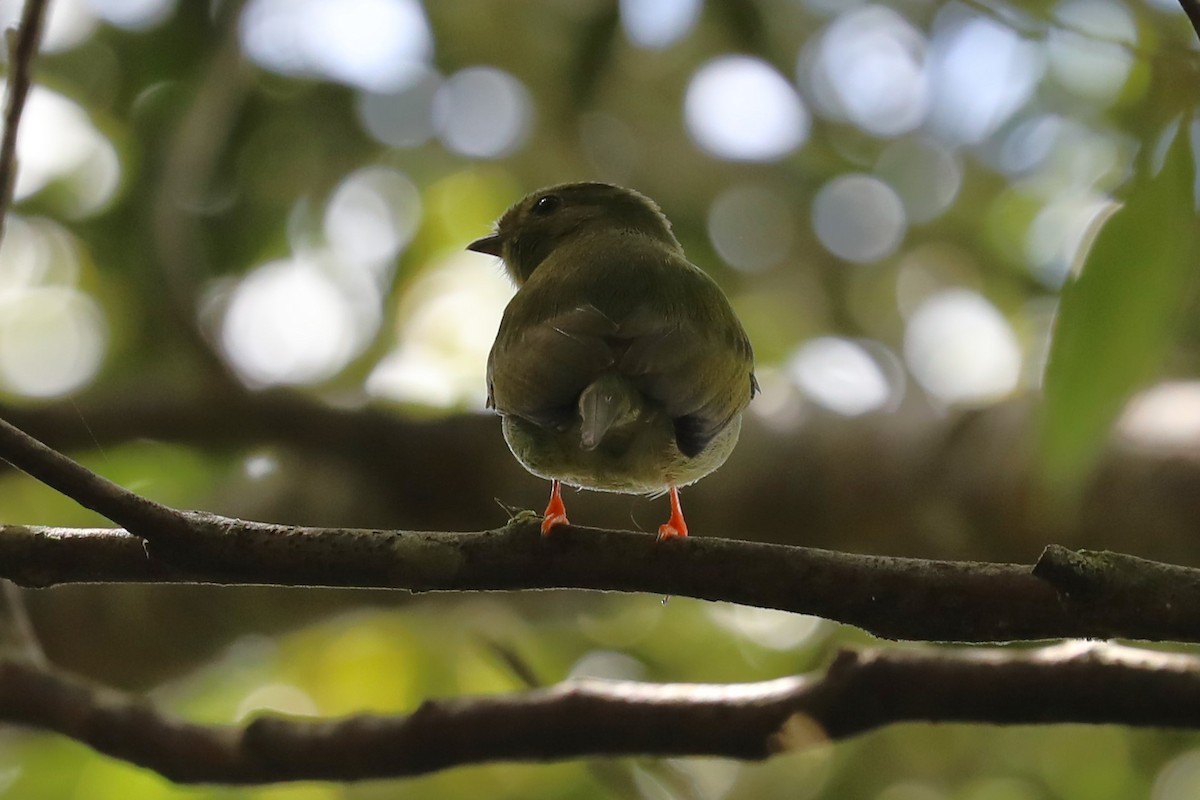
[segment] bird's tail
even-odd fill
[[[581,418],[581,447],[586,450],[594,450],[610,431],[624,426],[637,419],[640,411],[641,395],[629,381],[618,373],[606,373],[587,386],[580,395],[578,405]]]

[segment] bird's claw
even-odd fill
[[[543,536],[549,535],[554,527],[564,525],[570,525],[569,521],[565,513],[546,514],[542,519],[541,526],[541,532]]]
[[[657,540],[662,541],[670,539],[688,537],[686,526],[681,530],[670,523],[665,523],[659,526]]]

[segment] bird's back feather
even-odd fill
[[[619,375],[640,394],[647,405],[662,410],[673,422],[677,447],[686,458],[695,457],[744,409],[754,392],[752,351],[747,336],[717,284],[673,249],[652,238],[626,231],[576,237],[558,248],[526,280],[506,310],[488,362],[489,400],[501,414],[518,416],[541,427],[563,429],[577,419],[580,394],[604,374]]]

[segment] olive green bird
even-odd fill
[[[742,413],[758,389],[748,336],[718,285],[685,257],[666,217],[654,202],[635,191],[602,183],[573,183],[537,190],[510,208],[498,221],[495,233],[472,242],[467,249],[501,257],[518,290],[506,308],[487,365],[488,404],[501,414],[504,436],[513,454],[531,473],[552,481],[551,498],[542,522],[542,534],[568,522],[561,494],[561,483],[595,490],[640,494],[670,493],[671,518],[659,528],[659,539],[688,535],[677,492],[723,465],[738,440]]]

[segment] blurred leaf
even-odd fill
[[[1044,381],[1044,401],[1040,442],[1043,474],[1053,486],[1078,485],[1098,455],[1110,427],[1128,396],[1161,368],[1195,280],[1194,256],[1198,229],[1193,190],[1195,167],[1185,126],[1176,133],[1159,171],[1135,183],[1124,205],[1109,216],[1087,254],[1081,275],[1063,288]]]

